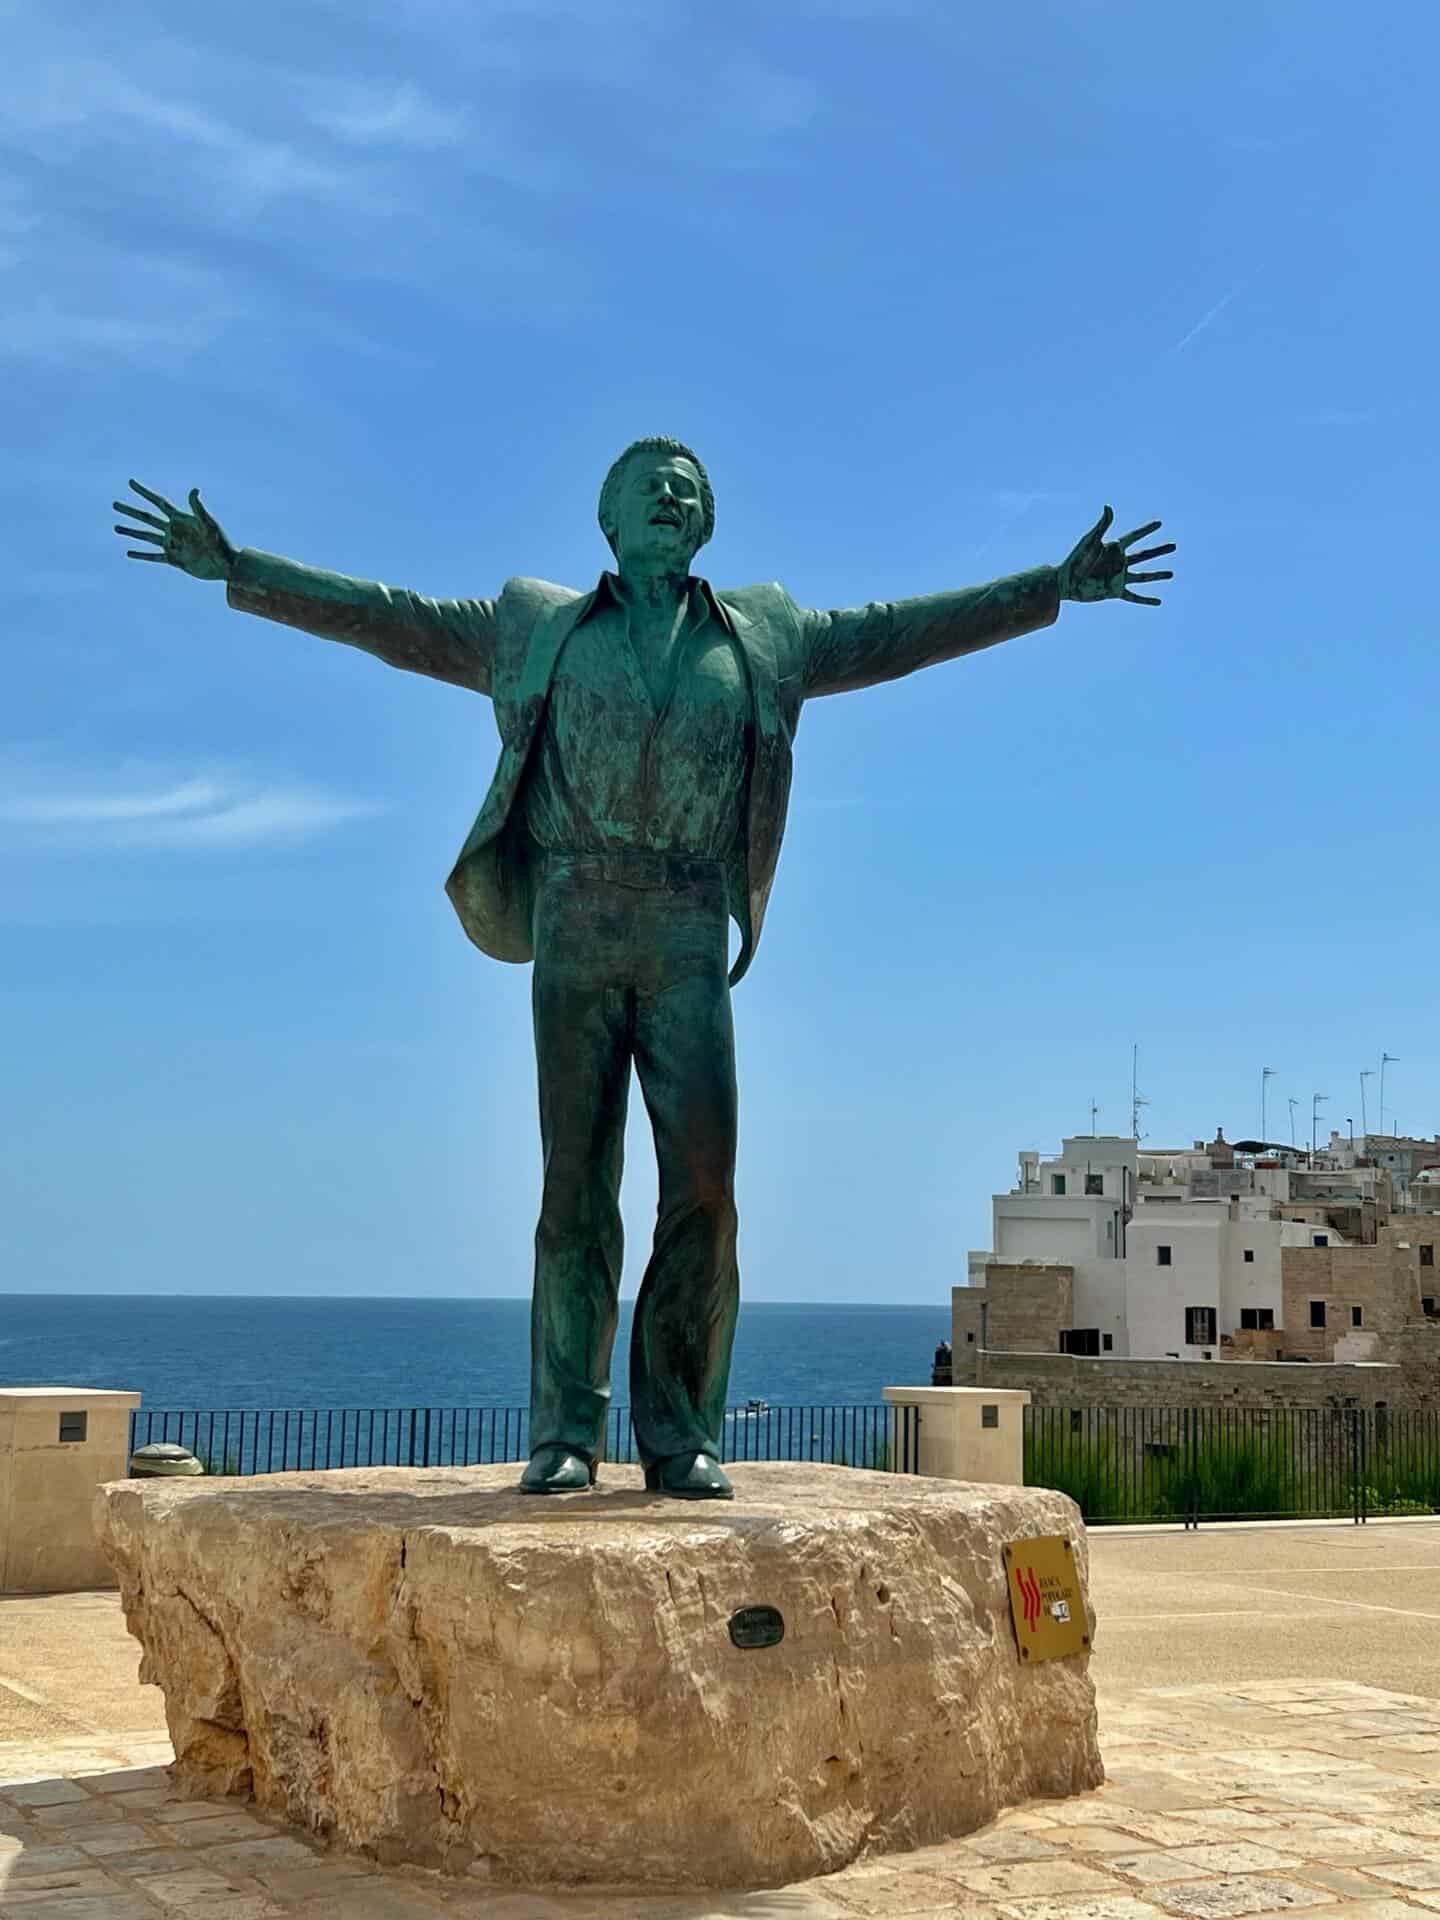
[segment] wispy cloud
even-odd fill
[[[1177,355],[1188,347],[1196,337],[1206,330],[1234,299],[1241,289],[1237,286],[1229,291],[1204,314],[1174,345],[1170,350],[1171,356]]]
[[[202,151],[219,162],[229,186],[258,202],[274,196],[334,196],[348,186],[343,170],[305,153],[290,142],[242,128],[218,112],[137,83],[112,66],[85,57],[53,56],[16,63],[0,93],[0,106],[9,140],[28,146],[59,131],[90,130],[99,135],[132,131]]]
[[[124,251],[77,236],[61,223],[21,245],[18,266],[0,307],[0,358],[42,366],[72,366],[119,360],[137,364],[182,364],[220,339],[240,308],[219,272],[142,251]]]
[[[0,770],[0,837],[13,848],[77,853],[105,849],[158,850],[236,850],[305,840],[381,810],[376,805],[300,784],[270,784],[234,774],[199,774],[183,778],[120,772],[107,778],[87,778],[17,766]]]
[[[311,122],[343,143],[361,147],[397,147],[428,150],[455,146],[463,138],[470,121],[467,113],[446,108],[411,83],[387,86],[356,83],[347,88],[327,87],[328,102],[310,110]]]

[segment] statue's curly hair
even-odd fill
[[[715,520],[714,494],[706,469],[696,453],[680,440],[666,436],[652,436],[639,439],[627,446],[611,465],[601,488],[598,507],[599,524],[611,549],[615,552],[614,529],[614,502],[624,470],[632,457],[642,453],[658,453],[687,460],[696,468],[700,485],[703,522],[701,545],[707,543],[713,535]]]

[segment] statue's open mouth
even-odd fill
[[[651,525],[668,525],[678,527],[682,524],[680,516],[669,512],[662,512],[652,516]]]

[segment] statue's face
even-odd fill
[[[622,474],[615,506],[614,544],[621,562],[642,560],[687,568],[703,541],[704,515],[699,475],[693,463],[680,457],[640,454],[633,456]]]

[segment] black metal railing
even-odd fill
[[[526,1409],[485,1407],[416,1407],[396,1409],[136,1410],[131,1416],[131,1451],[155,1442],[178,1443],[199,1456],[208,1473],[242,1475],[379,1466],[432,1467],[520,1462],[529,1456],[529,1421]],[[918,1474],[920,1409],[885,1405],[825,1406],[773,1406],[757,1401],[726,1412],[722,1436],[723,1461],[806,1461]],[[638,1458],[629,1409],[614,1406],[608,1415],[605,1459],[629,1464]]]
[[[1371,1517],[1440,1514],[1440,1410],[1397,1411],[1375,1407],[1301,1408],[1034,1406],[1025,1409],[1025,1483],[1059,1488],[1077,1501],[1087,1522],[1095,1524],[1169,1520],[1194,1528],[1203,1521],[1339,1517],[1362,1523]]]

